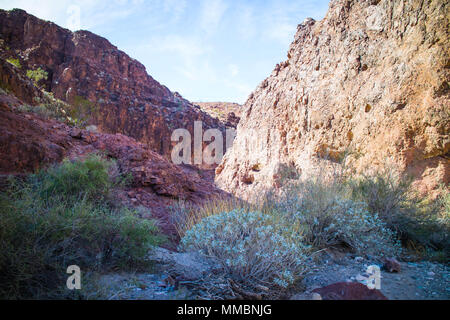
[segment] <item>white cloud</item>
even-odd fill
[[[307,17],[312,16],[317,16],[318,10],[322,5],[315,0],[292,1],[280,0],[272,2],[266,7],[259,23],[259,25],[263,26],[263,36],[275,41],[282,45],[286,48],[293,41],[297,26],[300,23]]]
[[[221,0],[204,0],[203,2],[202,11],[201,15],[200,22],[202,28],[207,34],[211,34],[215,32],[220,23],[223,16],[227,8],[226,4]]]
[[[234,77],[238,75],[239,73],[239,67],[237,65],[233,64],[229,64],[228,69],[229,67],[229,71],[232,77]]]
[[[6,0],[0,0],[0,7],[6,9],[19,8],[25,10],[29,13],[34,15],[39,18],[52,21],[63,27],[68,28],[75,26],[82,29],[91,29],[98,26],[103,26],[115,20],[125,18],[138,11],[144,0],[115,0],[111,1],[105,0],[96,1],[84,0],[43,0],[39,1],[17,0],[13,2]],[[79,15],[79,23],[74,23],[74,15]]]
[[[166,12],[170,12],[172,16],[174,21],[177,21],[184,13],[187,7],[187,0],[163,0],[163,10]]]
[[[245,39],[253,38],[257,33],[255,22],[255,18],[254,9],[247,5],[242,5],[237,7],[237,14],[236,23],[239,30],[239,35]]]
[[[194,37],[184,37],[173,34],[172,35],[152,37],[143,44],[134,47],[133,51],[137,51],[139,56],[145,56],[145,55],[170,57],[170,61],[172,61],[171,68],[184,77],[190,80],[196,80],[207,79],[204,77],[209,77],[209,80],[214,80],[215,73],[208,62],[208,56],[212,51],[212,47],[205,43],[202,39]]]
[[[178,35],[172,34],[172,35],[152,37],[143,47],[147,50],[155,51],[163,53],[175,53],[181,56],[190,57],[203,55],[211,50],[209,46],[204,44],[201,40],[193,37],[183,37]]]

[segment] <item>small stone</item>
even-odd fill
[[[386,258],[385,260],[384,258],[384,263],[383,268],[387,271],[392,273],[393,272],[400,272],[401,270],[401,264],[394,258]]]
[[[312,296],[312,300],[322,300],[322,298],[320,294],[318,293],[313,293]]]
[[[323,300],[387,300],[380,290],[374,289],[369,289],[367,286],[360,283],[349,283],[342,282],[340,283],[336,283],[322,288],[314,289],[312,293],[318,293]]]
[[[76,128],[72,128],[69,133],[69,135],[73,138],[77,139],[81,139],[82,137],[82,131],[80,129]]]

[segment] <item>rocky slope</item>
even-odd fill
[[[148,75],[144,66],[115,47],[105,39],[87,31],[72,32],[53,23],[39,19],[21,10],[16,9],[11,11],[0,10],[0,30],[1,58],[19,58],[22,73],[40,68],[48,72],[48,79],[39,82],[46,90],[54,93],[55,97],[73,104],[79,96],[93,103],[93,110],[90,110],[89,124],[97,125],[100,131],[110,133],[121,133],[134,138],[148,145],[150,149],[162,155],[169,156],[172,144],[170,138],[173,130],[177,128],[187,128],[192,134],[194,120],[203,121],[203,129],[212,128],[226,129],[221,122],[205,113],[178,94],[171,91]],[[2,87],[14,86],[10,77],[2,76]],[[18,97],[26,101],[30,98],[22,95],[16,90]]]
[[[213,117],[217,118],[228,127],[236,128],[240,120],[241,115],[242,111],[242,105],[236,103],[226,102],[194,102],[194,104],[199,106],[202,110],[206,112]]]
[[[17,107],[23,104],[19,99],[0,90],[0,188],[6,185],[7,177],[11,175],[20,176],[34,171],[39,168],[61,161],[65,158],[73,159],[80,158],[93,153],[100,153],[111,159],[116,160],[118,173],[123,174],[130,174],[132,178],[131,185],[124,190],[119,190],[116,198],[132,207],[138,207],[142,206],[151,209],[145,211],[143,218],[157,218],[163,231],[169,235],[176,235],[169,214],[168,207],[179,200],[183,200],[193,204],[200,204],[207,199],[216,196],[224,196],[224,192],[216,188],[212,180],[205,179],[192,169],[188,170],[173,164],[162,156],[151,150],[148,146],[122,134],[107,134],[82,130],[51,119],[45,119],[33,113],[19,111]]]
[[[348,152],[347,164],[359,172],[390,164],[402,171],[415,175],[417,189],[424,193],[431,193],[439,183],[450,183],[450,115],[449,84],[450,68],[449,5],[447,1],[333,0],[330,4],[328,13],[322,21],[307,19],[300,25],[288,52],[288,59],[277,65],[271,75],[262,82],[246,102],[235,142],[216,171],[216,182],[224,189],[246,198],[262,190],[277,186],[282,172],[291,172],[303,179],[315,174],[328,174],[338,165]]]

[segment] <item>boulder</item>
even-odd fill
[[[366,286],[360,283],[354,282],[339,282],[322,288],[318,288],[313,290],[313,294],[316,300],[388,300],[381,292],[380,290],[374,289],[370,289]]]

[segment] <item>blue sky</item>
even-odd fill
[[[86,29],[107,38],[110,42],[144,64],[149,74],[173,91],[177,91],[190,101],[225,101],[243,103],[260,82],[270,74],[276,64],[286,59],[287,51],[295,33],[297,25],[307,17],[312,17],[318,20],[323,18],[328,7],[328,0],[193,0],[102,0],[98,1],[84,0],[0,0],[0,9],[20,8],[43,19],[49,20],[69,29]]]

